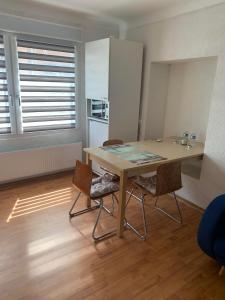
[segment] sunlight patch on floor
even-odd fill
[[[49,237],[44,238],[42,239],[36,240],[28,244],[28,254],[29,256],[33,256],[47,251],[52,250],[60,246],[65,245],[68,243],[77,241],[80,237],[81,236],[79,232],[73,232],[73,235],[69,234],[59,235],[52,235]]]
[[[17,198],[17,199],[13,208],[11,212],[6,221],[8,224],[12,219],[16,218],[43,210],[48,208],[57,206],[70,202],[72,197],[72,189],[70,188],[63,188],[65,189],[55,190],[55,191],[37,195],[31,197],[23,198]]]

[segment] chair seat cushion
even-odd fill
[[[141,176],[138,176],[134,178],[133,181],[135,183],[139,186],[143,188],[149,192],[154,195],[156,192],[155,180],[155,176],[147,177],[146,175],[145,177]]]
[[[225,265],[225,236],[221,236],[223,237],[219,237],[215,240],[214,245],[214,253],[217,261],[221,263],[223,265]]]
[[[106,173],[103,175],[92,179],[92,185],[97,183],[108,182],[112,182],[117,181],[117,175],[115,175],[108,173]]]
[[[100,198],[113,193],[119,191],[119,184],[113,181],[113,177],[114,176],[107,173],[102,176],[95,178],[92,180],[91,193],[91,198],[95,199],[96,198]]]

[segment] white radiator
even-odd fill
[[[74,167],[76,159],[81,160],[82,156],[82,142],[77,143],[69,144],[47,147],[31,149],[22,150],[10,152],[0,153],[0,183],[8,182],[20,179],[25,178],[31,177],[43,174],[53,173],[58,171],[70,169]]]

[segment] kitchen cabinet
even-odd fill
[[[86,51],[85,63],[86,69],[85,75],[86,91],[86,98],[108,101],[109,87],[108,83],[109,79],[109,53],[110,39],[102,39],[104,40],[95,41],[86,44],[85,52]]]
[[[139,116],[141,85],[142,63],[143,49],[143,45],[140,43],[112,38],[107,38],[102,40],[94,41],[86,43],[85,48],[85,96],[87,104],[87,143],[89,147],[96,147],[101,146],[104,140],[113,139],[121,139],[125,142],[134,141],[138,140]],[[95,123],[99,121],[99,124]]]

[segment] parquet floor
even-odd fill
[[[130,300],[135,299],[158,300],[212,300],[225,300],[225,277],[218,277],[219,266],[200,251],[196,243],[196,233],[201,213],[181,202],[184,218],[184,225],[180,226],[153,209],[153,202],[150,197],[146,207],[149,224],[149,233],[148,240],[144,242],[140,240],[130,231],[126,231],[124,239],[113,237],[95,245],[90,237],[97,211],[78,217],[69,222],[68,213],[74,193],[71,189],[71,174],[67,173],[48,179],[44,178],[25,183],[19,183],[7,189],[0,191],[0,300],[23,300],[72,299],[99,300],[103,299]],[[141,224],[140,211],[137,203],[133,202],[128,209],[127,216],[129,220],[136,224]],[[104,214],[101,220],[101,230],[110,229],[115,226],[115,219]],[[161,203],[172,210],[173,204],[169,197],[165,197]]]

